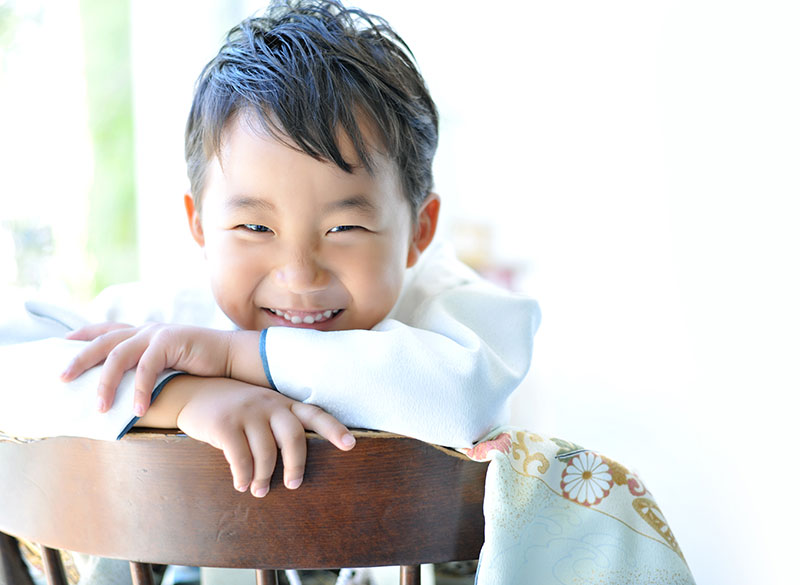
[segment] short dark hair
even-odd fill
[[[343,158],[336,137],[343,130],[355,148],[360,163],[371,173],[374,167],[366,141],[357,121],[360,114],[370,117],[388,157],[396,164],[404,192],[414,214],[433,188],[432,163],[438,141],[438,112],[409,48],[384,19],[341,4],[338,0],[274,0],[261,16],[248,18],[231,30],[218,54],[205,66],[197,82],[185,134],[185,154],[192,193],[199,206],[209,159],[219,154],[227,122],[241,112],[253,117],[259,126],[275,138],[319,160],[330,161],[349,173],[354,166]]]

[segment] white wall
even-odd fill
[[[442,111],[442,139],[437,164],[437,187],[444,199],[445,231],[459,221],[486,222],[494,228],[496,259],[526,268],[523,288],[540,300],[545,318],[536,340],[534,370],[516,400],[515,423],[593,447],[638,470],[664,510],[699,584],[784,583],[793,571],[794,529],[800,520],[793,496],[800,474],[793,459],[797,405],[800,310],[800,225],[798,156],[800,152],[800,11],[794,2],[726,2],[710,0],[664,2],[452,2],[365,0],[359,4],[387,16],[413,48]],[[182,132],[193,80],[230,23],[212,1],[151,4],[149,13],[135,11],[139,129],[142,265],[145,276],[156,276],[164,265],[189,273],[188,256],[196,257],[179,211],[183,187]],[[170,51],[148,51],[155,28],[170,36]],[[244,15],[257,7],[249,1],[239,8]],[[168,26],[181,13],[184,26]]]
[[[188,188],[183,152],[183,133],[191,102],[194,84],[202,68],[216,53],[228,29],[242,18],[242,9],[239,2],[214,0],[176,0],[168,2],[153,0],[134,0],[131,4],[131,41],[136,139],[139,244],[140,248],[140,276],[144,279],[173,279],[178,281],[195,276],[203,270],[197,247],[189,236],[182,196]]]

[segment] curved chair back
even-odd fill
[[[0,532],[42,544],[49,582],[58,583],[60,569],[53,549],[64,549],[131,561],[134,583],[152,583],[149,563],[257,569],[259,583],[275,583],[274,569],[305,569],[402,565],[401,583],[418,583],[420,564],[477,558],[483,539],[483,499],[486,464],[475,463],[460,454],[408,438],[383,433],[355,432],[358,442],[353,451],[343,453],[316,435],[309,434],[307,464],[302,487],[293,491],[283,488],[281,464],[276,468],[269,494],[261,500],[234,490],[228,466],[221,451],[179,433],[134,431],[116,443],[75,438],[54,438],[28,443],[0,442]]]

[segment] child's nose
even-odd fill
[[[324,289],[328,284],[329,278],[328,274],[310,254],[293,254],[275,270],[275,279],[293,293],[300,294],[314,292]]]

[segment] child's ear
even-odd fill
[[[422,253],[432,241],[436,231],[441,201],[439,195],[431,192],[428,197],[423,201],[417,213],[416,221],[414,227],[415,231],[412,238],[407,261],[407,267],[412,267],[418,260]]]
[[[184,203],[190,230],[193,238],[202,248],[204,245],[204,236],[199,209],[195,207],[194,199],[190,193],[186,193],[184,196]]]

